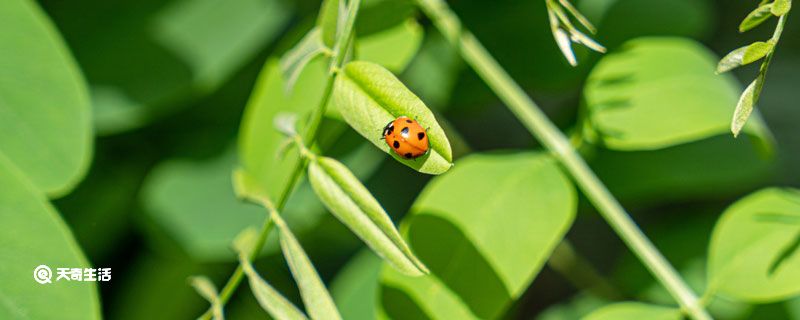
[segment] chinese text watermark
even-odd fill
[[[55,280],[52,280],[53,274],[49,266],[45,265],[38,265],[33,272],[33,276],[35,281],[41,284],[46,284],[54,282],[52,281],[83,282],[107,282],[111,280],[111,268],[56,268],[57,272]]]

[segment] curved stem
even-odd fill
[[[318,106],[314,111],[306,128],[303,141],[304,145],[311,146],[316,139],[319,127],[332,94],[336,77],[344,62],[347,51],[355,36],[354,27],[361,0],[350,0],[348,5],[347,16],[342,32],[338,35],[331,59],[331,66],[323,95]],[[302,176],[307,160],[304,156],[298,161],[290,178],[286,183],[274,209],[280,212],[284,208],[292,192]],[[219,295],[220,303],[223,307],[226,304],[238,287],[244,276],[243,269],[240,263],[228,280]],[[259,233],[258,240],[249,255],[249,260],[253,261],[266,243],[269,234],[274,225],[273,219],[268,215]],[[198,319],[211,320],[213,310],[209,309]],[[270,207],[263,202],[264,207]]]
[[[631,218],[571,145],[569,141],[515,82],[472,34],[462,27],[458,17],[451,11],[443,0],[417,0],[421,8],[450,43],[457,48],[463,58],[508,107],[531,133],[559,160],[578,186],[607,222],[640,260],[692,318],[704,320],[712,318],[699,302],[697,297],[676,271],[637,226]]]

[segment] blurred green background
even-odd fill
[[[235,147],[244,108],[265,62],[287,50],[309,29],[318,11],[319,0],[142,0],[138,1],[44,0],[39,2],[61,33],[90,85],[96,138],[95,151],[89,174],[72,193],[54,202],[93,265],[113,268],[114,283],[100,285],[103,314],[108,319],[191,319],[204,312],[208,304],[187,285],[186,277],[204,273],[221,285],[236,266],[228,245],[234,234],[248,225],[261,225],[262,209],[235,201],[229,174],[236,161]],[[622,151],[598,147],[587,155],[591,165],[674,265],[687,275],[703,273],[702,261],[710,232],[720,212],[743,195],[766,185],[800,186],[800,138],[795,123],[800,120],[797,88],[800,78],[800,24],[791,16],[776,53],[758,108],[775,139],[775,158],[757,156],[746,137],[730,143],[731,136],[724,130],[697,141],[646,151]],[[422,15],[404,0],[366,0],[357,27],[359,37],[373,42],[369,51],[378,59],[397,62],[387,66],[444,118],[461,139],[454,139],[454,149],[478,151],[539,148],[530,135],[475,74],[463,64]],[[601,56],[577,48],[579,67],[571,68],[558,50],[551,35],[543,1],[496,0],[478,1],[447,1],[495,57],[564,131],[573,134],[587,99],[583,92],[588,75]],[[745,34],[737,33],[738,22],[756,5],[756,1],[666,0],[584,0],[576,4],[599,29],[596,39],[615,54],[625,41],[646,35],[694,38],[719,56],[753,41],[768,38],[773,31],[767,25]],[[287,218],[336,298],[344,300],[355,285],[347,262],[371,259],[358,255],[365,245],[324,210],[304,183],[289,202]],[[398,222],[429,179],[375,151],[353,131],[332,118],[325,125],[330,140],[321,146],[325,154],[342,159],[360,178]],[[593,209],[582,200],[576,222],[567,235],[579,253],[613,283],[621,297],[663,297],[651,278]],[[601,302],[580,292],[562,275],[547,266],[505,316],[512,319],[569,318],[572,311],[593,308]],[[272,245],[255,264],[262,275],[288,297],[300,301],[286,266]],[[725,306],[730,318],[800,318],[799,303],[762,305],[752,310],[744,306]],[[259,319],[266,316],[243,285],[226,309],[229,319]],[[749,83],[758,68],[750,65],[735,72],[741,83]],[[727,157],[752,157],[751,166],[725,165]]]

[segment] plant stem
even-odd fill
[[[325,89],[319,104],[313,113],[306,128],[303,143],[307,146],[311,146],[316,139],[319,127],[332,94],[336,77],[345,60],[348,49],[355,36],[354,27],[361,0],[350,0],[348,4],[347,17],[341,34],[337,34],[337,40],[334,47],[331,65]],[[298,161],[289,180],[287,180],[276,206],[274,208],[266,203],[261,204],[269,209],[279,211],[283,210],[292,192],[302,176],[308,159],[302,157]],[[220,304],[224,306],[236,290],[241,282],[244,275],[242,266],[238,264],[236,269],[226,283],[219,296]],[[265,244],[269,234],[274,225],[273,219],[268,215],[260,231],[258,240],[248,257],[250,261],[254,260]],[[199,319],[210,320],[214,311],[209,309]]]
[[[557,158],[571,175],[578,186],[618,235],[679,303],[684,311],[694,319],[704,320],[712,318],[698,301],[697,297],[669,263],[637,226],[631,218],[571,145],[569,141],[493,58],[472,34],[462,27],[458,17],[451,11],[443,0],[418,0],[421,8],[450,43],[459,50],[462,57],[478,74],[509,108],[530,132]]]

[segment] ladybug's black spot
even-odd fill
[[[408,127],[404,127],[401,131],[401,133],[404,138],[408,138],[409,130],[409,128]]]
[[[421,132],[420,132],[416,135],[418,136],[418,140],[422,140],[425,136],[425,133]]]
[[[400,147],[400,143],[398,141],[394,141],[393,146],[396,149]]]
[[[412,158],[412,154],[410,153],[406,153],[404,156],[405,158],[410,159]]]
[[[408,123],[412,123],[412,120],[408,119],[406,119],[407,124]]]

